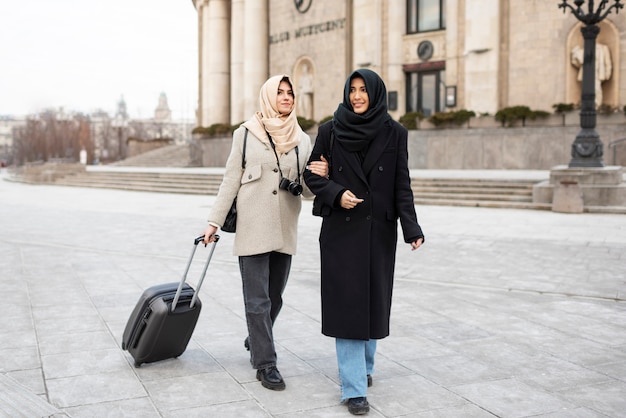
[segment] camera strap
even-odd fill
[[[279,172],[281,176],[281,178],[284,178],[284,176],[281,169],[279,160],[273,139],[272,138],[270,134],[266,132],[267,134],[272,148],[274,152],[278,167]],[[300,178],[300,172],[299,153],[299,149],[296,145],[295,149],[297,161],[297,179],[298,183],[301,183]]]

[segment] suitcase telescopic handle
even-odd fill
[[[174,312],[184,285],[198,245],[198,244],[204,240],[204,235],[194,238],[194,244],[186,268],[179,284],[172,303],[171,311]],[[214,241],[206,261],[200,278],[190,304],[191,309],[195,304],[201,287],[203,282],[216,245],[220,238],[219,235],[214,235],[215,241]]]

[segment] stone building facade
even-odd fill
[[[579,103],[581,91],[576,51],[583,46],[580,24],[570,12],[563,13],[557,0],[368,0],[192,0],[198,12],[199,38],[199,95],[197,123],[201,126],[223,123],[236,124],[250,117],[257,108],[259,87],[271,75],[285,73],[291,75],[295,83],[299,115],[316,121],[331,115],[341,100],[345,78],[354,69],[366,67],[378,72],[386,82],[391,115],[397,119],[408,111],[422,111],[427,115],[437,111],[465,109],[476,112],[493,114],[504,107],[522,105],[538,110],[552,111],[552,105],[559,103]],[[604,54],[597,59],[604,65],[599,69],[602,104],[608,107],[620,108],[626,104],[626,11],[618,14],[612,13],[599,25],[598,48]]]

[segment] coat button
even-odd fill
[[[278,172],[278,170],[279,169],[275,168],[274,167],[273,172],[277,173],[275,172]]]
[[[379,172],[382,172],[383,171],[383,167],[381,166],[379,166],[378,169]]]
[[[272,192],[275,196],[277,193],[277,191],[275,190]]]
[[[344,219],[349,222],[351,219],[349,216]]]
[[[372,216],[370,215],[369,214],[366,218],[368,221],[371,220]]]
[[[341,171],[339,172],[343,171],[343,167],[341,165],[338,169],[338,171]]]
[[[251,173],[250,175],[249,173],[248,179],[252,179]]]

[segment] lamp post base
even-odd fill
[[[602,158],[603,154],[603,145],[599,138],[599,136],[594,129],[585,129],[583,128],[577,136],[572,145],[571,153],[572,159],[569,164],[569,168],[584,167],[604,167],[604,163]]]

